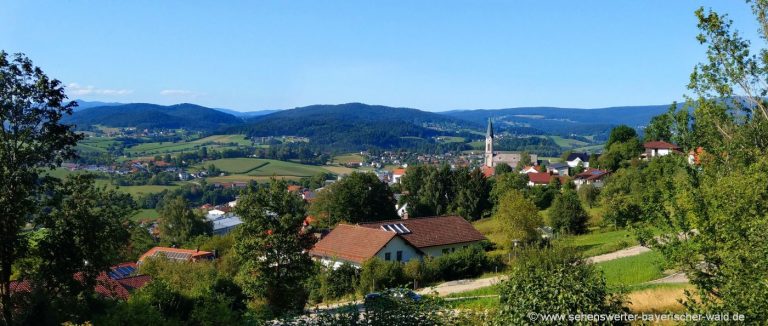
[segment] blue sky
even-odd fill
[[[0,1],[0,48],[8,52],[24,52],[50,75],[68,84],[70,98],[116,102],[147,102],[165,104],[188,102],[243,111],[353,102],[409,107],[435,111],[455,109],[487,109],[524,106],[597,107],[669,103],[682,98],[692,67],[704,59],[704,47],[695,42],[696,22],[692,12],[700,6],[731,14],[741,32],[754,37],[756,28],[748,5],[739,1],[628,1],[202,1]]]

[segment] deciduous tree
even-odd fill
[[[41,185],[38,178],[43,169],[56,167],[65,159],[74,157],[75,153],[74,145],[82,137],[74,133],[71,127],[62,123],[62,118],[71,113],[76,104],[75,102],[65,103],[66,97],[61,81],[49,78],[40,68],[34,66],[30,60],[22,54],[10,55],[0,50],[0,143],[0,226],[0,304],[2,308],[2,318],[5,323],[12,323],[12,308],[10,302],[10,278],[14,262],[25,255],[26,248],[24,239],[20,231],[24,224],[31,221],[32,216],[41,205],[35,198]]]

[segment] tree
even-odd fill
[[[200,214],[189,208],[189,202],[181,196],[177,196],[169,202],[165,202],[160,213],[161,217],[160,228],[161,236],[163,240],[173,244],[182,244],[188,242],[198,235],[210,235],[212,232],[212,223],[208,221]]]
[[[586,203],[591,208],[597,203],[600,193],[600,189],[596,187],[592,184],[582,184],[578,190],[578,194],[581,200]]]
[[[644,142],[655,141],[666,141],[668,142],[673,141],[673,135],[674,113],[677,108],[677,104],[675,101],[670,107],[668,112],[666,113],[652,118],[644,133]]]
[[[452,204],[450,211],[471,221],[483,217],[490,206],[489,197],[490,187],[486,178],[479,169],[473,169],[471,172],[464,168],[454,171],[455,199]]]
[[[541,217],[539,216],[537,207],[520,192],[516,190],[511,190],[501,197],[498,208],[493,218],[497,221],[505,237],[505,243],[508,248],[512,248],[514,239],[523,243],[532,243],[538,241],[540,237],[537,228],[543,225]]]
[[[93,297],[99,274],[108,271],[111,266],[121,261],[122,250],[127,243],[129,235],[123,224],[125,217],[135,214],[135,206],[129,194],[100,188],[94,186],[94,177],[88,174],[73,176],[60,183],[56,182],[50,197],[45,200],[46,213],[39,215],[35,221],[37,226],[45,231],[45,236],[40,239],[31,254],[38,259],[32,275],[35,286],[42,290],[63,320],[79,320],[88,316],[77,315],[79,311],[88,311],[74,308],[79,306],[86,307],[88,298]]]
[[[324,220],[326,225],[333,226],[343,221],[350,223],[384,220],[397,218],[394,195],[385,183],[381,182],[374,173],[365,173],[353,172],[353,173],[331,185],[319,193],[310,210],[317,217]]]
[[[583,172],[585,169],[584,165],[582,161],[579,161],[575,168],[574,166],[573,173],[573,175],[575,175]]]
[[[10,301],[10,279],[14,262],[23,257],[27,248],[20,231],[41,205],[35,198],[42,186],[38,181],[38,177],[43,169],[57,167],[63,160],[75,157],[75,144],[82,136],[74,133],[72,127],[62,123],[63,115],[69,115],[77,104],[74,102],[64,103],[67,98],[60,81],[48,77],[26,57],[22,53],[11,56],[0,50],[0,129],[0,193],[0,239],[0,304],[2,308],[2,319],[7,324],[12,323],[12,309]]]
[[[496,177],[491,190],[490,195],[491,200],[494,205],[494,209],[498,204],[500,199],[503,195],[512,190],[525,191],[527,188],[528,178],[526,174],[514,173],[509,173]]]
[[[587,232],[587,224],[589,217],[583,208],[576,192],[572,190],[567,190],[562,193],[557,195],[555,198],[549,214],[552,226],[556,231],[574,234],[582,234]]]
[[[560,248],[551,249],[527,249],[522,254],[522,258],[517,260],[507,280],[500,284],[500,308],[495,324],[504,325],[515,325],[534,324],[538,321],[530,317],[529,312],[552,315],[561,314],[577,314],[585,312],[592,314],[612,314],[626,312],[622,307],[622,299],[620,295],[609,292],[605,279],[602,274],[591,265],[587,264],[574,253]],[[584,321],[585,326],[593,323]]]
[[[530,153],[526,151],[524,151],[520,153],[520,161],[519,161],[517,166],[517,170],[521,170],[526,166],[530,166],[534,165],[534,162],[532,162]]]
[[[605,145],[605,149],[609,150],[613,144],[618,143],[626,143],[632,139],[637,138],[637,133],[634,129],[626,125],[620,125],[613,128],[610,133],[609,138]]]
[[[494,173],[496,176],[500,176],[507,173],[512,172],[513,172],[514,169],[507,164],[508,163],[501,162],[496,165],[494,169]]]
[[[270,311],[276,315],[302,311],[308,297],[308,292],[304,286],[304,281],[308,278],[313,267],[312,261],[308,254],[314,243],[314,236],[302,230],[305,214],[304,202],[298,194],[286,191],[287,185],[285,181],[272,179],[268,188],[263,188],[256,191],[249,190],[239,198],[236,212],[244,222],[237,233],[235,249],[241,263],[239,278],[245,293],[251,297],[265,300]]]

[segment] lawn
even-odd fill
[[[493,295],[498,295],[500,289],[498,285],[493,285],[484,287],[468,291],[453,293],[445,297],[448,298],[463,297],[478,296]]]
[[[292,176],[307,177],[316,175],[320,173],[327,173],[329,171],[320,166],[306,165],[297,163],[274,160],[261,160],[262,161],[268,163],[248,172],[247,174],[253,176]]]
[[[597,230],[587,234],[575,236],[564,236],[557,240],[558,241],[569,247],[574,247],[586,257],[594,256],[616,251],[622,249],[639,244],[632,233],[624,229],[610,231]]]
[[[135,221],[139,222],[138,221],[150,219],[155,219],[159,217],[159,212],[155,209],[140,209],[136,214],[131,217],[131,220]]]
[[[663,271],[663,266],[664,258],[659,252],[652,251],[638,255],[599,263],[595,265],[597,269],[603,271],[606,281],[609,286],[628,286],[635,285],[658,279],[664,276]]]
[[[344,164],[352,162],[363,162],[364,160],[363,156],[359,154],[355,153],[350,153],[348,154],[340,155],[333,157],[333,162]]]
[[[329,172],[329,171],[320,166],[306,165],[298,163],[275,160],[246,158],[231,158],[227,159],[223,159],[208,161],[198,165],[197,168],[201,169],[212,164],[223,171],[234,174],[256,177],[286,176],[301,177],[307,177]]]
[[[171,153],[175,152],[196,150],[203,146],[205,146],[211,149],[215,148],[220,150],[227,149],[233,149],[239,146],[247,146],[252,145],[251,141],[246,139],[244,135],[215,135],[198,139],[191,141],[167,142],[161,142],[141,143],[126,150],[131,155],[141,154],[145,155],[150,154]]]
[[[485,218],[479,220],[472,223],[475,228],[486,237],[490,241],[496,244],[499,249],[504,249],[505,235],[500,231],[500,226],[496,219],[492,218]]]
[[[228,158],[226,159],[222,159],[207,161],[198,165],[197,168],[202,169],[210,165],[215,165],[219,169],[226,172],[236,174],[246,174],[253,170],[268,164],[267,160],[263,160],[250,158]]]
[[[152,185],[130,186],[121,186],[116,189],[120,191],[131,194],[132,196],[137,197],[143,194],[163,192],[161,191],[166,190],[171,190],[179,187],[179,185]],[[113,186],[109,186],[110,188],[114,188]]]
[[[588,145],[588,143],[578,140],[566,138],[564,138],[560,136],[547,136],[551,139],[559,146],[565,148],[569,148],[580,147]]]
[[[444,143],[461,143],[465,141],[466,140],[462,137],[452,136],[439,136],[438,139],[439,142]]]

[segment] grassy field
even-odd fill
[[[597,145],[593,145],[585,146],[574,148],[571,150],[574,152],[598,152],[602,150],[604,146],[603,144],[599,144]]]
[[[452,136],[439,136],[438,139],[439,137],[438,141],[442,143],[454,143],[456,142],[461,143],[465,141],[466,140],[462,137]]]
[[[646,286],[641,289],[631,291],[627,296],[627,307],[634,313],[658,313],[681,312],[685,309],[678,300],[682,300],[686,299],[684,291],[687,290],[693,292],[694,286],[687,284],[657,284],[659,285]]]
[[[258,177],[283,176],[306,177],[329,172],[328,170],[320,166],[307,165],[291,162],[264,159],[242,158],[232,158],[228,159],[223,159],[208,161],[196,167],[200,169],[212,164],[223,171],[234,174]]]
[[[493,218],[486,218],[478,220],[472,223],[475,228],[485,236],[490,241],[496,244],[500,249],[505,247],[504,242],[506,241],[505,237],[503,233],[499,232],[500,226],[497,220]]]
[[[143,194],[156,193],[161,192],[164,190],[171,190],[179,187],[179,183],[174,185],[152,185],[130,186],[121,186],[116,188],[120,191],[125,192],[137,197]]]
[[[236,174],[246,174],[251,171],[267,164],[266,160],[255,159],[251,158],[230,158],[226,159],[222,159],[207,161],[196,166],[198,169],[205,169],[208,165],[213,165],[225,172]]]
[[[576,248],[580,252],[586,257],[600,255],[633,246],[638,244],[633,234],[627,230],[621,229],[622,230],[608,231],[599,230],[588,234],[575,236],[564,236],[557,240],[567,246]]]
[[[663,257],[659,252],[652,251],[634,256],[622,258],[614,260],[596,264],[597,269],[603,271],[605,275],[608,286],[629,286],[643,283],[663,277]]]
[[[135,215],[131,217],[131,220],[135,221],[139,222],[138,221],[150,219],[155,219],[159,217],[159,212],[155,209],[140,209]]]
[[[359,154],[355,153],[348,153],[350,154],[339,155],[332,158],[333,162],[341,164],[344,164],[352,162],[363,162],[364,160],[363,156]]]
[[[145,155],[167,153],[196,150],[203,146],[209,147],[209,149],[233,149],[239,146],[246,146],[251,145],[251,141],[246,139],[244,135],[215,135],[191,141],[169,142],[161,142],[143,143],[125,150],[130,155],[136,155],[138,154]]]
[[[564,138],[560,136],[547,136],[551,139],[559,146],[565,148],[569,148],[582,147],[588,145],[588,143],[578,140],[566,138]]]

